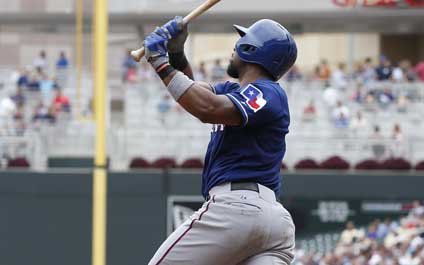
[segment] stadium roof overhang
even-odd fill
[[[395,9],[391,10],[369,9],[350,9],[348,10],[327,11],[319,12],[301,12],[273,13],[269,12],[263,13],[249,13],[245,12],[241,13],[215,12],[210,14],[206,14],[190,25],[190,31],[195,32],[233,32],[232,24],[249,25],[255,21],[262,18],[270,18],[278,21],[294,32],[300,33],[307,32],[369,32],[392,33],[424,33],[424,9]],[[65,25],[72,27],[75,22],[74,14],[52,13],[2,13],[0,16],[0,23],[4,29],[7,25],[35,27],[38,26],[49,28]],[[147,13],[112,13],[110,17],[111,31],[115,25],[134,27],[132,26],[158,25],[175,15],[168,12],[159,13],[149,12]],[[91,24],[91,19],[87,14],[85,21],[88,29]]]

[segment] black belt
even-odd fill
[[[252,191],[259,192],[259,188],[258,183],[252,182],[236,181],[238,182],[231,182],[231,189],[232,191],[237,190],[248,190]]]
[[[259,187],[258,183],[253,182],[237,181],[235,182],[231,182],[231,191],[240,190],[247,190],[254,191],[259,193]],[[210,199],[210,195],[208,195],[205,199],[208,201]]]

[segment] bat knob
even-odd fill
[[[137,50],[133,50],[135,51],[131,51],[131,53],[130,53],[134,60],[138,62],[141,60],[140,52]]]

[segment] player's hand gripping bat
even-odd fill
[[[196,18],[205,12],[209,9],[216,4],[222,0],[208,0],[202,4],[192,11],[186,16],[183,19],[183,24],[184,26],[188,24],[188,23]],[[144,55],[145,53],[144,47],[141,48],[137,50],[131,51],[131,55],[138,63]]]

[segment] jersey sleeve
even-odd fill
[[[285,115],[288,117],[288,109],[287,100],[283,99],[274,87],[266,87],[262,88],[254,84],[250,84],[243,88],[235,90],[229,93],[225,94],[239,110],[243,118],[243,126],[253,126],[262,125],[278,119]]]
[[[216,95],[222,95],[228,93],[233,90],[237,89],[239,87],[237,83],[233,83],[233,82],[228,81],[223,83],[218,83],[214,85],[211,85],[211,87],[213,91]]]

